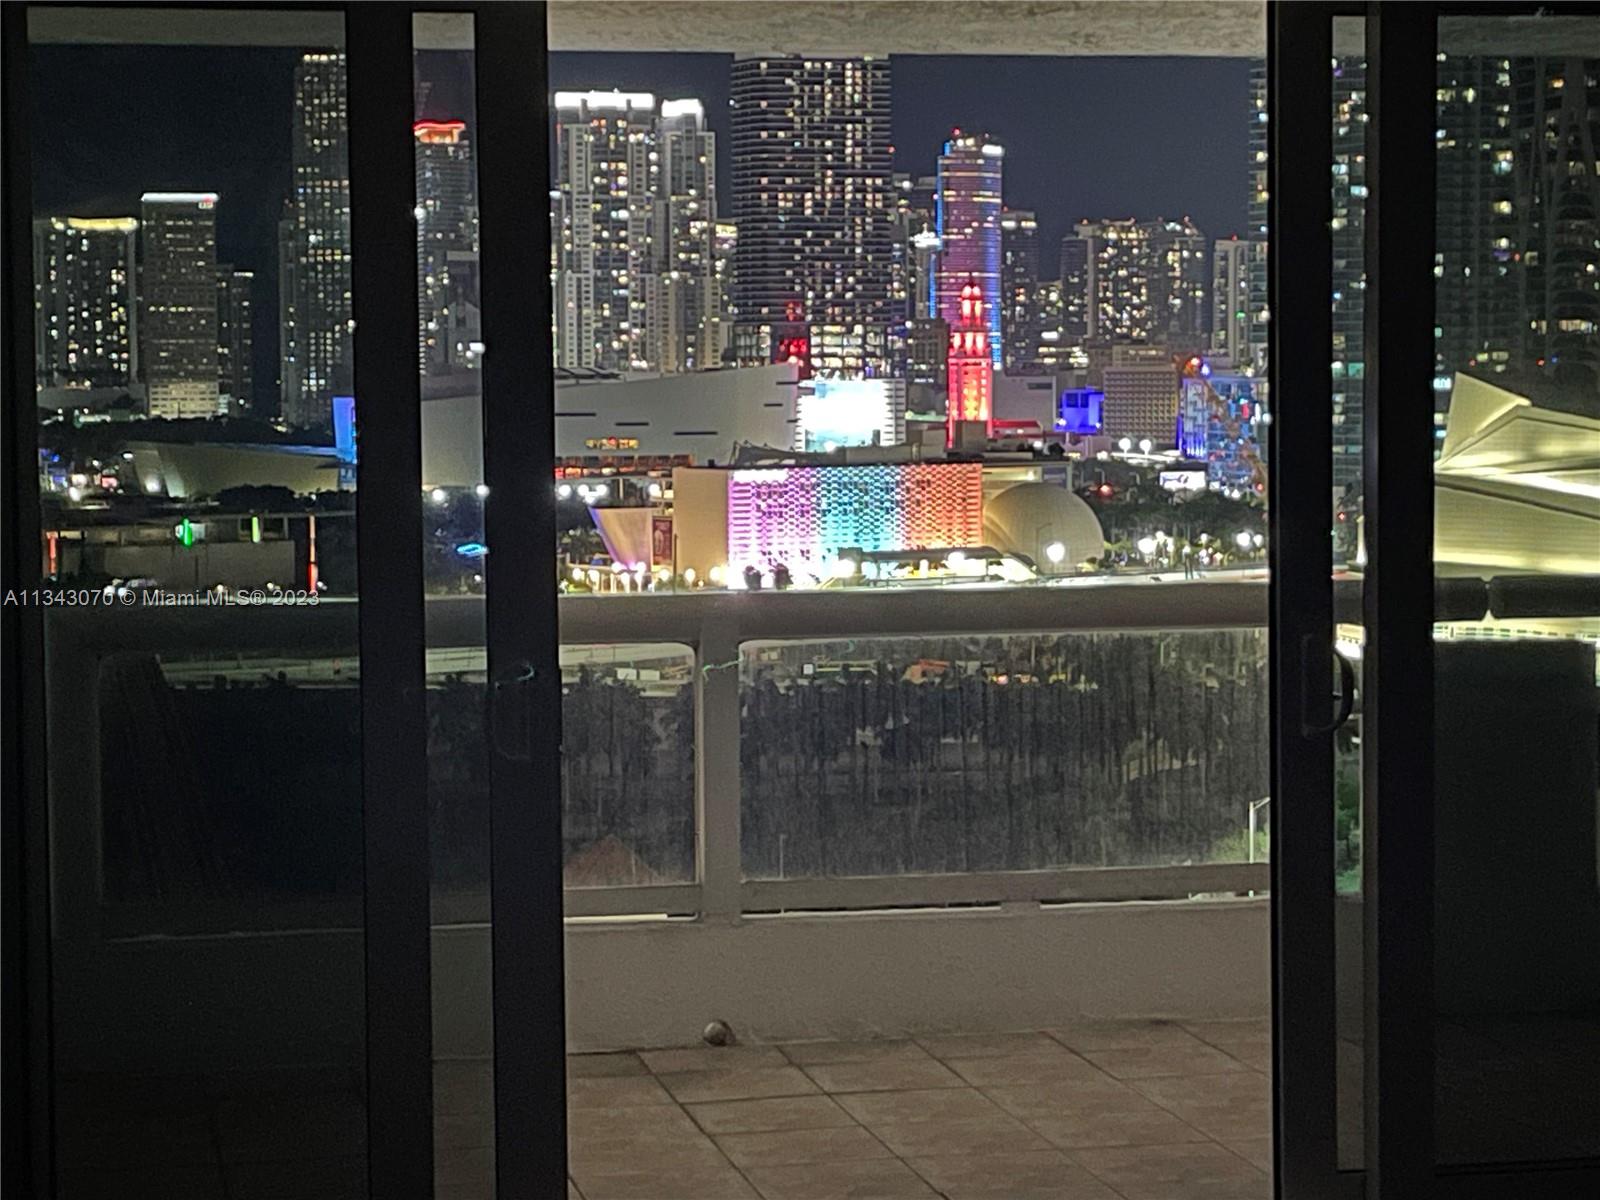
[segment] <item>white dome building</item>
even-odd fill
[[[986,499],[983,519],[985,543],[1000,551],[1029,558],[1042,576],[1076,573],[1085,560],[1101,558],[1105,547],[1102,529],[1094,512],[1082,498],[1063,487],[1046,483],[1021,483]]]

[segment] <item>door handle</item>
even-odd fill
[[[1357,689],[1354,667],[1348,659],[1335,651],[1333,655],[1340,674],[1340,689],[1335,697],[1337,708],[1331,721],[1313,721],[1312,716],[1312,698],[1303,691],[1302,733],[1305,737],[1325,736],[1338,730],[1348,721],[1353,712]],[[1302,681],[1309,681],[1311,656],[1319,651],[1321,640],[1309,635],[1302,641]]]
[[[530,742],[531,720],[531,682],[534,670],[524,663],[520,670],[509,672],[491,685],[489,700],[489,716],[493,751],[504,758],[518,762],[531,762]]]

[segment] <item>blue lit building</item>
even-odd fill
[[[1182,378],[1175,439],[1176,448],[1182,457],[1206,463],[1207,485],[1222,490],[1265,490],[1265,414],[1256,394],[1257,379],[1249,376],[1212,374],[1209,365],[1192,359]]]
[[[1102,390],[1088,388],[1066,389],[1060,393],[1055,424],[1056,431],[1064,433],[1091,436],[1102,432],[1104,425],[1103,412],[1105,396]]]

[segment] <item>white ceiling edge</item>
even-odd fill
[[[550,49],[558,51],[863,54],[1136,55],[1259,57],[1265,54],[1265,0],[814,0],[553,0],[549,5]],[[254,10],[247,6],[152,9],[118,5],[35,8],[29,12],[30,40],[36,43],[269,46],[342,46],[343,18],[336,9]],[[414,18],[418,49],[471,49],[470,16],[431,12]]]
[[[1265,57],[1266,50],[1265,0],[719,0],[549,0],[549,45],[555,51],[864,54]],[[35,7],[29,10],[29,37],[33,43],[333,47],[344,45],[344,19],[338,8],[254,9],[247,6],[143,8],[132,5]],[[1562,15],[1510,16],[1445,17],[1439,30],[1445,52],[1472,55],[1600,56],[1600,18]],[[473,42],[469,13],[416,13],[413,32],[418,49],[471,50]],[[1339,55],[1361,54],[1363,21],[1351,16],[1334,21],[1333,46]]]
[[[151,9],[129,5],[36,7],[28,9],[29,42],[36,44],[93,44],[235,46],[338,48],[344,45],[344,18],[338,10],[314,9],[267,11],[247,8],[207,7]]]
[[[549,7],[550,49],[558,51],[662,51],[767,54],[797,53],[849,55],[932,54],[1264,57],[1266,50],[1265,0],[774,0],[551,0]]]

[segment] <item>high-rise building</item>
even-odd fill
[[[800,358],[821,374],[885,374],[890,368],[890,335],[897,316],[892,305],[894,214],[889,61],[870,57],[758,56],[735,58],[732,68],[732,211],[739,233],[734,287],[736,354],[741,363]]]
[[[1209,317],[1206,301],[1211,269],[1211,247],[1207,238],[1185,217],[1182,221],[1158,220],[1148,224],[1148,242],[1150,257],[1150,292],[1152,312],[1152,335],[1155,339],[1175,343],[1200,344],[1208,331]]]
[[[737,253],[738,229],[732,221],[719,221],[714,225],[713,240],[713,269],[718,301],[717,330],[718,361],[707,365],[719,365],[733,353],[734,275]]]
[[[1130,218],[1078,223],[1077,236],[1084,244],[1084,278],[1087,338],[1102,341],[1150,341],[1154,335],[1156,316],[1152,306],[1148,226]]]
[[[1062,340],[1070,344],[1080,346],[1088,340],[1091,322],[1089,296],[1089,241],[1074,234],[1065,236],[1061,243],[1057,278],[1060,284],[1062,316],[1061,320]]]
[[[1359,58],[1340,58],[1334,66],[1334,91],[1331,237],[1332,251],[1332,423],[1333,483],[1340,488],[1359,483],[1361,479],[1364,399],[1364,237],[1366,140],[1365,67]]]
[[[1251,63],[1250,82],[1249,126],[1247,138],[1248,158],[1247,241],[1251,244],[1247,254],[1247,285],[1248,338],[1252,368],[1259,377],[1267,374],[1268,318],[1268,124],[1266,64],[1263,59]]]
[[[1103,370],[1103,432],[1119,440],[1125,438],[1134,444],[1148,439],[1157,447],[1172,447],[1176,438],[1179,391],[1179,373],[1166,347],[1124,345],[1113,348],[1112,361]]]
[[[1214,353],[1225,358],[1230,367],[1241,371],[1253,369],[1253,353],[1251,341],[1250,298],[1253,242],[1233,237],[1216,241],[1213,249],[1211,300],[1211,347]]]
[[[219,263],[216,274],[219,411],[230,416],[242,415],[254,407],[254,273]]]
[[[1600,218],[1595,147],[1600,138],[1600,61],[1592,57],[1516,58],[1450,56],[1439,61],[1437,147],[1439,195],[1435,260],[1437,433],[1443,439],[1445,401],[1457,370],[1491,373],[1538,371],[1591,393],[1600,390],[1600,248],[1593,233]]]
[[[1600,212],[1593,188],[1597,170],[1595,147],[1600,137],[1600,68],[1594,58],[1449,56],[1438,58],[1436,161],[1438,183],[1435,260],[1435,427],[1441,442],[1455,372],[1541,372],[1590,392],[1600,387],[1600,250],[1592,233]],[[1366,114],[1364,60],[1349,54],[1334,62],[1333,263],[1333,337],[1334,479],[1348,488],[1361,482],[1365,365],[1363,320]]]
[[[218,198],[214,193],[151,193],[141,196],[140,356],[146,383],[149,415],[164,418],[199,418],[219,415],[218,298],[215,215]]]
[[[664,320],[651,333],[651,357],[658,369],[671,372],[704,369],[719,365],[728,337],[717,273],[716,241],[718,206],[715,133],[708,128],[703,104],[697,99],[663,100],[659,120],[659,174],[653,177],[660,203],[665,206],[665,237],[658,246],[656,269],[662,279]]]
[[[1074,293],[1083,297],[1087,340],[1107,342],[1150,342],[1203,343],[1208,319],[1205,301],[1211,257],[1204,236],[1188,221],[1117,219],[1079,222],[1075,236],[1063,241],[1063,283],[1069,270],[1083,283]]]
[[[985,296],[992,362],[998,367],[1003,361],[1002,314],[1005,304],[1001,275],[1002,241],[1003,147],[985,135],[964,134],[957,128],[946,143],[938,160],[937,227],[941,242],[933,302],[938,314],[954,327],[961,318],[964,294],[968,286],[975,283]]]
[[[471,149],[465,123],[459,120],[427,120],[414,123],[419,343],[419,368],[425,373],[440,373],[470,365],[460,352],[452,321],[452,304],[461,289],[453,277],[453,268],[470,267],[477,250],[475,189]]]
[[[653,206],[646,182],[655,140],[656,101],[653,94],[613,92],[559,92],[555,95],[556,147],[559,245],[556,284],[557,365],[566,368],[622,371],[646,360],[643,324],[648,302],[644,276],[652,258],[647,240],[653,225]]]
[[[1037,365],[1037,354],[1042,326],[1038,309],[1039,257],[1037,218],[1033,211],[1007,209],[1001,213],[1001,281],[1000,302],[1002,306],[1003,366],[1006,371],[1021,371]]]
[[[280,225],[280,337],[282,418],[292,426],[331,431],[333,395],[351,387],[352,336],[348,124],[345,55],[321,51],[303,53],[294,73],[295,110],[291,138],[292,187],[284,221]]]
[[[950,341],[950,328],[941,317],[914,318],[907,323],[907,352],[906,375],[908,384],[920,390],[913,391],[913,406],[932,392],[943,393],[948,383],[948,356]]]
[[[937,330],[931,329],[934,283],[941,243],[937,230],[936,177],[898,174],[894,177],[896,195],[891,302],[896,316],[891,338],[891,372],[909,382],[932,386],[936,378],[941,388],[945,373],[945,339],[949,328],[941,321]]]
[[[652,93],[590,91],[556,93],[557,166],[552,215],[556,244],[555,283],[557,363],[571,369],[684,371],[718,365],[728,338],[718,255],[718,214],[715,135],[707,126],[703,105],[697,99],[658,100]]]
[[[950,326],[948,360],[947,445],[958,445],[959,425],[966,422],[982,423],[985,437],[993,434],[993,403],[994,367],[991,348],[992,326],[988,319],[987,306],[981,285],[972,280],[962,289],[955,323]]]
[[[35,283],[35,368],[38,388],[136,388],[139,379],[136,239],[139,223],[134,217],[102,219],[55,216],[39,219],[33,223],[33,276]]]
[[[1029,362],[1034,368],[1049,371],[1080,368],[1087,365],[1082,337],[1072,338],[1067,333],[1068,317],[1065,292],[1060,281],[1051,280],[1037,284],[1033,291],[1032,308],[1034,341]]]
[[[1528,275],[1526,291],[1535,305],[1523,356],[1557,379],[1592,392],[1600,389],[1600,245],[1594,233],[1600,221],[1600,200],[1595,191],[1600,174],[1596,156],[1600,138],[1600,59],[1574,56],[1512,60],[1516,157],[1526,168],[1518,178],[1517,205],[1535,215],[1521,261]],[[1495,236],[1495,252],[1503,249]]]

